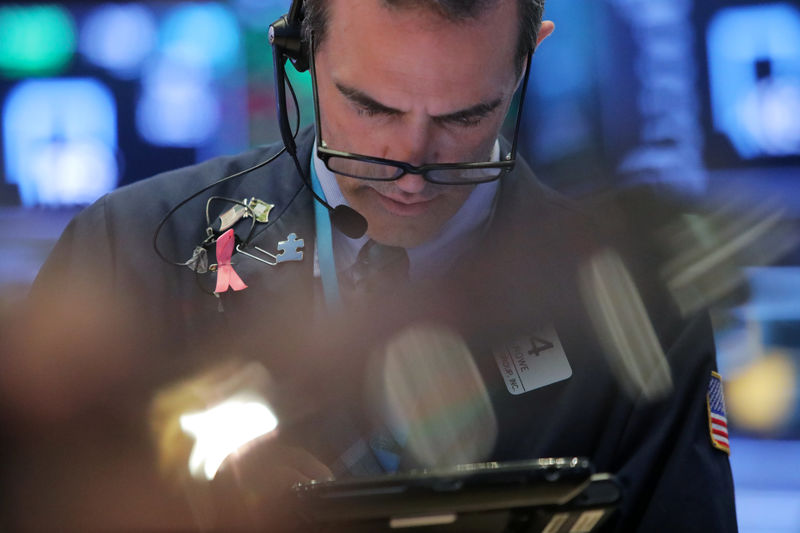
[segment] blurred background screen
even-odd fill
[[[0,5],[0,219],[10,231],[0,237],[5,255],[0,270],[2,311],[8,313],[23,295],[61,230],[76,210],[112,190],[157,173],[279,139],[273,96],[272,56],[267,41],[267,25],[288,10],[289,0],[242,0],[226,2],[68,2]],[[520,151],[545,182],[572,196],[637,183],[662,183],[699,198],[731,185],[782,199],[793,219],[800,218],[800,2],[720,0],[547,0],[546,17],[556,22],[556,31],[535,54],[522,126]],[[800,262],[796,250],[772,265],[747,270],[747,301],[715,311],[721,371],[725,379],[733,437],[733,455],[741,531],[800,531],[800,472],[781,467],[785,460],[797,466],[800,452]],[[308,75],[293,73],[303,124],[311,124],[313,113]]]

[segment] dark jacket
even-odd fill
[[[620,531],[736,531],[732,481],[727,455],[711,446],[706,401],[710,376],[716,365],[710,322],[704,314],[688,320],[680,318],[658,287],[643,290],[648,311],[669,363],[674,389],[670,395],[653,402],[631,394],[617,383],[583,304],[577,282],[580,261],[600,247],[592,239],[592,230],[561,197],[540,184],[523,161],[503,182],[491,225],[444,285],[467,305],[488,306],[479,322],[480,311],[452,324],[464,330],[496,416],[497,435],[488,459],[499,460],[562,456],[588,456],[597,470],[616,474],[624,487],[621,513],[608,527]],[[187,268],[166,264],[153,252],[153,236],[159,222],[167,212],[193,192],[273,156],[280,148],[270,146],[163,174],[123,188],[102,198],[71,221],[38,277],[31,295],[34,301],[52,298],[65,283],[87,295],[83,304],[118,310],[134,331],[124,330],[137,344],[143,368],[159,368],[157,382],[173,380],[192,367],[190,353],[201,359],[229,344],[222,340],[255,334],[263,350],[258,355],[277,379],[298,384],[297,374],[315,372],[296,350],[302,334],[321,306],[319,283],[313,276],[314,225],[312,196],[285,153],[267,166],[221,184],[185,204],[164,225],[156,243],[160,252],[173,262],[185,262],[206,236],[205,202],[212,195],[240,200],[254,196],[275,205],[268,223],[256,225],[253,244],[271,251],[292,232],[305,240],[305,260],[270,267],[237,254],[234,267],[249,289],[213,296],[214,274],[198,275]],[[554,325],[573,373],[570,378],[518,395],[512,395],[491,352],[493,343],[512,333],[530,335],[546,322]],[[320,421],[336,418],[321,411],[285,434],[327,460],[336,459],[345,440],[329,435],[337,429]],[[339,381],[353,384],[348,392],[333,391],[343,399],[337,409],[359,409],[366,371],[349,369]],[[630,256],[634,277],[650,288],[646,252]],[[298,137],[299,159],[307,167],[314,133],[306,130]],[[269,324],[300,325],[300,330],[284,334]],[[240,240],[248,234],[249,221],[235,228]],[[212,207],[212,218],[230,205],[220,201]],[[141,379],[146,382],[153,376],[144,369]],[[485,278],[478,266],[492,270]],[[479,334],[469,336],[470,323]]]

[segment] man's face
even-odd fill
[[[421,8],[390,8],[378,0],[331,0],[326,34],[315,55],[322,137],[328,148],[419,164],[487,161],[518,82],[514,61],[518,29],[516,0],[505,0],[476,18],[454,23]],[[432,239],[468,198],[474,186],[445,186],[428,183],[419,175],[407,174],[392,182],[379,182],[336,176],[346,201],[367,219],[369,236],[380,243],[411,248]]]

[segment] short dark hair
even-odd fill
[[[496,6],[499,0],[381,0],[385,5],[396,7],[424,7],[440,15],[446,19],[454,22],[476,18],[490,7]],[[518,0],[519,35],[515,57],[515,66],[520,73],[529,53],[533,51],[542,22],[545,0]],[[303,31],[305,39],[308,43],[312,32],[317,46],[325,39],[328,14],[328,0],[304,0],[304,16]]]

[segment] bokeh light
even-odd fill
[[[239,60],[240,32],[236,18],[229,8],[221,4],[213,3],[198,4],[192,3],[183,3],[172,9],[163,20],[160,31],[160,53],[176,62],[192,66],[211,68],[214,73],[221,76],[235,67]]]
[[[3,133],[7,181],[18,184],[22,205],[63,205],[88,203],[117,187],[118,171],[115,156],[117,141],[116,105],[110,90],[96,80],[86,78],[29,80],[18,84],[9,95],[3,109]]]
[[[733,421],[739,428],[763,434],[779,434],[791,419],[797,406],[798,394],[798,370],[792,357],[782,350],[772,350],[742,372],[734,376],[727,384],[729,409]]]
[[[91,62],[110,71],[119,77],[127,79],[136,77],[141,64],[154,48],[157,34],[156,20],[150,9],[142,4],[107,4],[95,8],[86,18],[81,29],[79,47],[82,54]]]
[[[210,86],[207,72],[199,69],[169,60],[164,59],[155,63],[145,74],[142,80],[142,94],[136,109],[136,123],[141,136],[152,144],[167,146],[196,146],[208,140],[216,131],[220,118],[219,102]]]
[[[0,7],[0,71],[4,76],[19,77],[54,74],[64,69],[73,57],[76,41],[74,22],[69,12],[64,8],[53,5],[46,6],[10,6]]]
[[[707,34],[710,90],[714,126],[726,135],[740,156],[746,159],[765,156],[784,156],[800,154],[800,128],[796,119],[800,110],[800,10],[790,4],[777,3],[755,6],[729,7],[719,11],[709,25]]]

